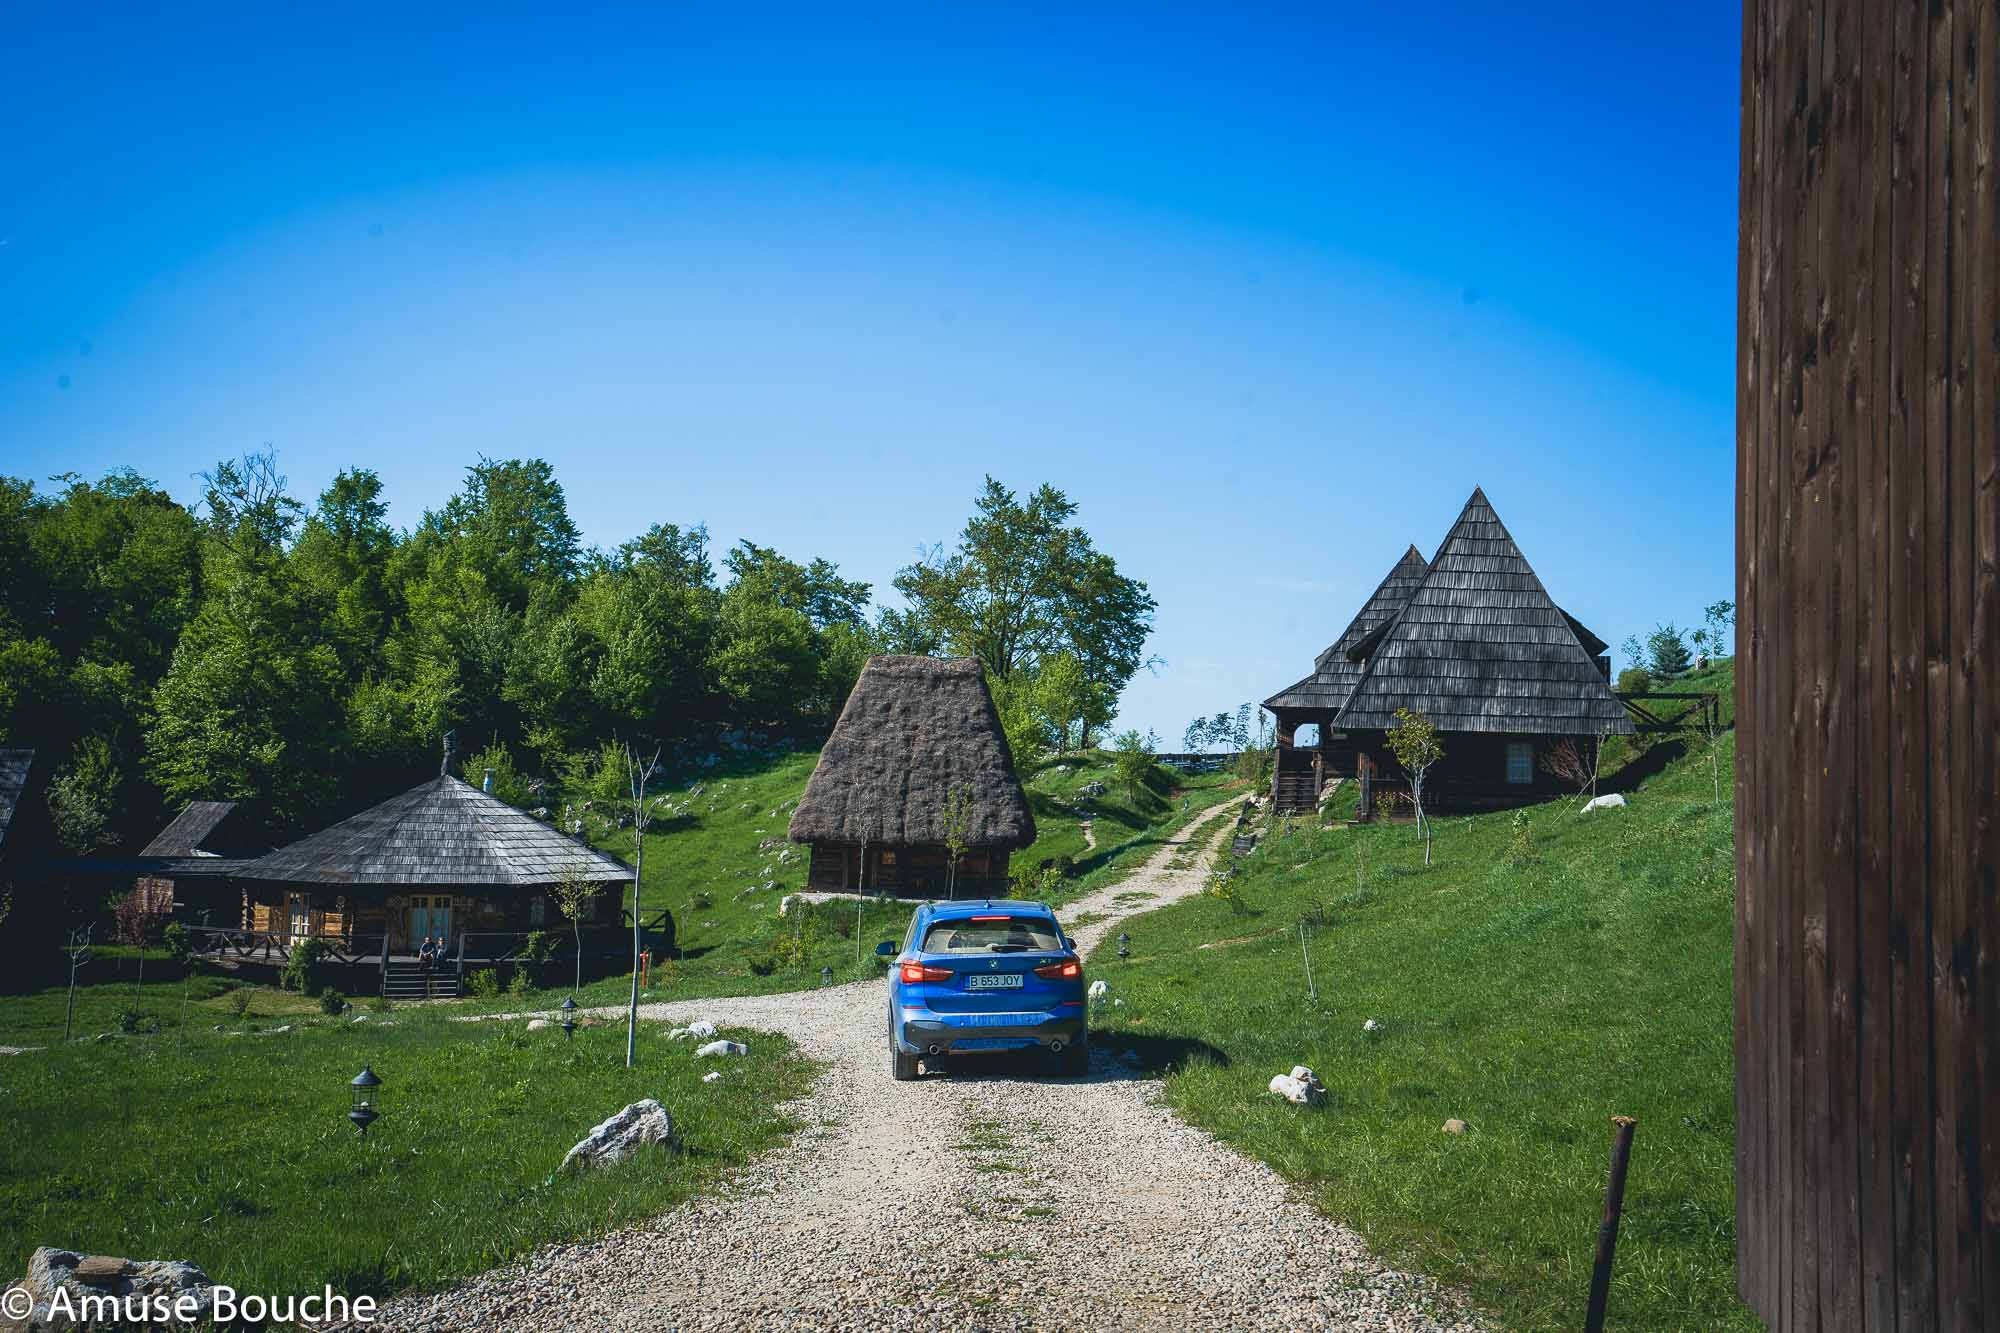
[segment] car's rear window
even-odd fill
[[[933,924],[927,932],[921,948],[925,953],[963,953],[1057,951],[1063,947],[1055,923],[1046,917],[995,915],[941,921]]]

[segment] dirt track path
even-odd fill
[[[1377,1263],[1354,1234],[1293,1197],[1283,1181],[1157,1105],[1158,1084],[1097,1049],[1088,1079],[1058,1080],[1041,1061],[990,1061],[895,1084],[889,1075],[883,986],[873,982],[801,993],[645,1006],[643,1016],[682,1023],[696,1019],[785,1033],[828,1068],[793,1108],[805,1125],[793,1143],[749,1168],[721,1193],[694,1201],[642,1228],[546,1251],[447,1294],[401,1302],[385,1311],[386,1327],[418,1329],[839,1328],[1057,1328],[1320,1327],[1423,1330],[1469,1327],[1430,1286]],[[1065,922],[1099,916],[1074,931],[1086,953],[1128,917],[1201,889],[1221,818],[1229,805],[1203,814],[1132,876],[1063,910]],[[1167,865],[1188,837],[1210,842],[1184,869]]]

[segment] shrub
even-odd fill
[[[558,945],[558,937],[551,932],[539,930],[528,933],[524,941],[523,954],[529,963],[539,965],[547,962],[553,957]]]
[[[145,1014],[130,1008],[121,1008],[114,1017],[114,1023],[118,1031],[125,1034],[156,1033],[160,1030],[160,1023],[157,1017]]]
[[[235,1018],[240,1022],[247,1017],[255,994],[251,988],[241,987],[231,992],[228,997],[227,1006]]]
[[[711,909],[713,905],[710,895],[705,892],[696,892],[689,900],[689,907],[691,911],[706,911]]]
[[[505,989],[510,996],[521,997],[528,995],[531,989],[531,980],[528,968],[524,966],[516,966],[513,971]]]
[[[1644,667],[1629,667],[1619,672],[1616,689],[1622,692],[1630,692],[1643,693],[1651,690],[1653,682],[1651,674]]]
[[[192,956],[192,950],[184,923],[172,922],[163,931],[163,942],[171,957],[176,963],[187,964]]]
[[[1534,860],[1538,853],[1538,845],[1527,809],[1517,809],[1512,816],[1510,838],[1506,857],[1513,865],[1520,865]]]
[[[467,990],[470,995],[477,998],[495,998],[503,992],[497,972],[492,968],[475,970],[467,979]]]
[[[384,995],[378,994],[370,997],[368,1003],[370,1009],[377,1013],[388,1013],[392,1008],[392,1002]]]
[[[349,1006],[348,1001],[337,990],[327,989],[320,995],[319,1006],[324,1015],[336,1016],[345,1012]]]
[[[319,964],[333,951],[330,942],[320,937],[308,937],[292,945],[280,973],[280,984],[284,989],[297,991],[308,996],[318,996],[324,984],[319,975]]]

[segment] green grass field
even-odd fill
[[[1170,1069],[1166,1096],[1185,1115],[1302,1184],[1325,1211],[1355,1225],[1385,1254],[1463,1288],[1512,1329],[1572,1329],[1581,1323],[1603,1195],[1613,1114],[1640,1119],[1610,1305],[1612,1328],[1718,1330],[1758,1327],[1735,1297],[1731,982],[1733,890],[1732,736],[1719,747],[1723,804],[1715,804],[1706,755],[1657,746],[1643,761],[1665,766],[1631,795],[1628,810],[1577,816],[1573,801],[1530,808],[1520,838],[1512,812],[1437,820],[1433,866],[1426,870],[1413,826],[1306,828],[1266,839],[1235,877],[1236,904],[1208,895],[1134,920],[1129,964],[1099,953],[1092,966],[1125,1005],[1101,1011],[1095,1041]],[[1302,1062],[1328,1083],[1326,1105],[1302,1110],[1267,1093],[1269,1078]],[[1318,997],[1308,998],[1301,923]],[[1448,1117],[1470,1124],[1463,1138],[1440,1132]]]
[[[659,1024],[642,1028],[639,1067],[624,1069],[621,1025],[579,1030],[572,1047],[556,1029],[527,1033],[520,1024],[456,1024],[440,1011],[407,1008],[363,1021],[294,1018],[290,1033],[228,1036],[205,1030],[65,1045],[0,1062],[0,1088],[15,1128],[0,1145],[0,1269],[19,1275],[35,1246],[51,1244],[128,1256],[188,1258],[241,1292],[302,1293],[329,1283],[352,1296],[434,1286],[486,1269],[545,1243],[599,1232],[656,1215],[783,1138],[795,1127],[773,1108],[809,1082],[812,1068],[781,1037],[738,1033],[752,1053],[724,1064],[724,1078],[705,1085],[689,1044],[669,1042]],[[656,1154],[584,1176],[554,1174],[563,1154],[599,1120],[643,1096],[667,1105],[687,1145],[680,1155]],[[362,1142],[347,1121],[349,1081],[366,1062],[382,1077],[381,1118]]]

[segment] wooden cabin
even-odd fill
[[[215,874],[188,872],[178,862],[226,862],[252,858],[270,850],[249,827],[241,803],[230,801],[191,801],[139,854],[144,861],[158,860],[161,864],[136,879],[135,890],[142,911],[161,916],[177,913],[200,924],[237,925],[242,914],[237,890],[226,877],[227,867],[218,866]]]
[[[601,888],[585,927],[617,923],[631,869],[447,772],[310,837],[243,865],[236,875],[244,896],[245,929],[289,942],[309,935],[370,942],[356,951],[374,953],[386,942],[391,955],[413,953],[429,935],[443,937],[455,954],[466,935],[499,936],[570,929],[549,893],[570,869]],[[468,956],[502,956],[503,952],[474,940]]]
[[[1413,545],[1398,561],[1340,636],[1319,656],[1312,674],[1264,702],[1277,719],[1272,796],[1277,811],[1311,811],[1328,782],[1350,776],[1362,783],[1364,820],[1374,813],[1367,797],[1380,790],[1407,790],[1407,782],[1386,741],[1399,708],[1423,714],[1440,730],[1445,755],[1427,776],[1426,795],[1441,807],[1490,807],[1570,789],[1545,766],[1550,753],[1567,740],[1582,749],[1635,728],[1611,689],[1605,643],[1555,604],[1484,495],[1477,487],[1433,558],[1427,563]],[[1309,745],[1299,743],[1308,725],[1315,732]]]
[[[1004,896],[1008,890],[1010,854],[1036,840],[1034,821],[980,666],[973,660],[886,655],[870,658],[856,683],[789,825],[790,840],[809,846],[808,888],[815,891],[878,892],[907,897]],[[946,829],[956,801],[962,813],[965,850],[952,877]]]

